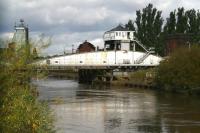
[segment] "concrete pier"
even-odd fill
[[[93,81],[97,78],[99,80],[107,81],[110,80],[108,81],[112,80],[113,74],[112,75],[113,70],[111,69],[79,69],[78,71],[79,79],[78,77],[79,83],[92,83],[92,81]]]

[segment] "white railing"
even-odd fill
[[[154,53],[154,51],[149,51],[147,52],[136,60],[135,63],[138,64],[142,63],[150,54]]]
[[[134,62],[137,64],[139,64],[143,62],[150,54],[154,53],[154,48],[150,47],[152,48],[147,49],[146,46],[143,45],[140,41],[135,38],[134,41],[141,47],[146,51],[146,53],[140,57]]]
[[[147,52],[148,52],[148,50],[140,41],[135,38],[134,41]]]

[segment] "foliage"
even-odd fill
[[[38,58],[38,56],[37,49],[35,48],[33,48],[33,50],[32,54],[34,59]]]
[[[176,31],[176,12],[174,11],[169,13],[171,14],[169,15],[170,17],[166,19],[167,21],[164,27],[164,32],[167,34],[174,34]]]
[[[27,45],[22,45],[22,47],[18,49],[6,49],[1,53],[0,68],[1,69],[0,74],[0,80],[1,84],[0,89],[0,115],[1,119],[0,124],[0,132],[10,133],[10,132],[14,133],[29,132],[53,132],[53,121],[51,112],[49,110],[47,105],[37,100],[37,93],[36,89],[30,86],[30,79],[33,74],[34,76],[34,71],[32,70],[32,66],[27,64],[27,63],[31,62],[32,55],[29,55],[29,50],[27,50]]]
[[[183,8],[178,8],[177,16],[176,31],[178,33],[186,33],[187,27],[187,18],[184,12],[184,8],[182,7]]]
[[[3,104],[1,112],[1,116],[2,116],[1,120],[2,132],[10,132],[14,133],[23,132],[52,132],[52,127],[53,127],[52,123],[52,119],[53,118],[49,117],[50,113],[48,108],[46,107],[48,106],[37,101],[31,92],[29,87],[25,88],[25,87],[22,88],[18,86],[7,90],[8,91],[6,95],[3,100]]]
[[[134,72],[129,73],[130,77],[130,81],[131,80],[135,82],[141,82],[142,81],[143,82],[147,79],[152,79],[153,81],[155,74],[155,69],[151,68],[147,69],[138,70]]]
[[[179,9],[177,10],[172,11],[167,19],[166,23],[164,27],[164,31],[163,31],[165,35],[170,34],[179,34],[179,33],[183,34],[187,34],[191,36],[191,42],[196,44],[199,43],[200,39],[199,35],[200,33],[200,14],[199,9],[197,12],[195,9],[185,10],[182,6],[181,8],[177,8]]]
[[[155,52],[161,55],[164,55],[165,44],[165,40],[168,35],[171,34],[186,34],[190,36],[190,39],[191,43],[198,44],[200,43],[200,14],[199,10],[196,11],[195,9],[185,10],[183,6],[173,11],[171,11],[168,18],[166,18],[166,23],[163,23],[164,21],[162,17],[162,11],[159,11],[155,8],[154,8],[152,4],[150,4],[141,10],[136,11],[136,17],[135,21],[131,20],[129,20],[127,24],[125,24],[126,28],[133,30],[136,30],[135,35],[147,48],[151,47],[155,47]]]
[[[136,27],[136,31],[135,35],[147,48],[154,47],[155,47],[156,52],[161,53],[160,47],[162,46],[161,41],[161,37],[160,37],[162,29],[163,19],[161,15],[162,12],[157,10],[158,9],[154,8],[152,4],[149,4],[148,6],[141,10],[136,11],[136,18],[135,23]],[[133,28],[134,26],[134,24],[130,19],[126,25],[126,27],[132,30],[134,30],[135,28]]]
[[[173,91],[185,91],[200,90],[200,51],[200,47],[198,46],[194,46],[189,49],[187,48],[180,48],[167,59],[166,59],[162,62],[158,68],[156,79],[156,81],[158,86],[163,87],[163,89]]]
[[[124,26],[130,30],[135,31],[134,22],[131,20],[129,20],[127,24]]]
[[[145,79],[146,75],[146,72],[148,71],[142,70],[138,70],[138,71],[130,73],[129,76],[130,74],[130,79],[134,80],[138,81],[136,80],[143,81]]]

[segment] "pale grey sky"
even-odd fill
[[[87,40],[97,45],[103,46],[103,42],[102,37],[104,32],[114,27],[120,23],[126,23],[130,19],[135,19],[135,11],[143,8],[149,4],[147,3],[152,3],[156,8],[163,11],[163,18],[167,17],[170,11],[182,6],[188,9],[194,8],[199,10],[200,4],[200,0],[1,0],[0,6],[0,16],[3,17],[0,26],[0,36],[7,37],[12,36],[13,28],[15,22],[19,21],[22,17],[29,26],[31,32],[30,37],[34,38],[40,34],[43,33],[48,36],[52,36],[52,45],[46,50],[42,53],[51,54],[62,54],[64,49],[71,50],[72,43],[76,46],[85,40]]]

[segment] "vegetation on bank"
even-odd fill
[[[181,48],[179,49],[175,52],[168,58],[163,61],[162,61],[157,70],[156,78],[155,81],[159,89],[163,89],[168,91],[179,92],[199,93],[200,93],[200,47],[195,45],[190,48]]]
[[[7,133],[25,133],[33,132],[31,133],[43,132],[47,132],[49,133],[54,132],[53,127],[53,117],[51,112],[47,105],[47,104],[41,102],[37,100],[38,93],[36,89],[30,85],[30,78],[34,75],[34,71],[32,70],[32,66],[27,64],[31,61],[32,55],[29,55],[28,51],[26,47],[15,50],[16,49],[6,49],[0,52],[0,84],[1,82],[0,89],[0,132]]]
[[[177,92],[195,94],[200,94],[200,48],[198,45],[194,45],[190,48],[186,47],[183,47],[178,49],[168,57],[165,58],[158,67],[154,68],[138,70],[133,72],[128,72],[126,76],[116,76],[117,80],[112,83],[112,85],[124,85],[128,84],[137,85],[142,85],[153,86],[159,90],[164,90],[166,91]]]
[[[122,74],[114,75],[113,81],[112,79],[111,84],[111,85],[118,86],[128,86],[126,85],[130,86],[141,87],[146,87],[144,88],[148,87],[150,88],[154,86],[155,85],[154,81],[155,77],[156,72],[155,74],[156,69],[154,68],[149,68],[147,69],[141,69],[130,72],[124,72],[127,74],[120,73]]]
[[[155,75],[155,69],[153,68],[148,68],[150,69],[146,69],[135,71],[137,72],[132,72],[129,74],[130,80],[131,80],[135,82],[142,82],[140,81],[145,82],[143,81],[149,82],[153,82]]]

